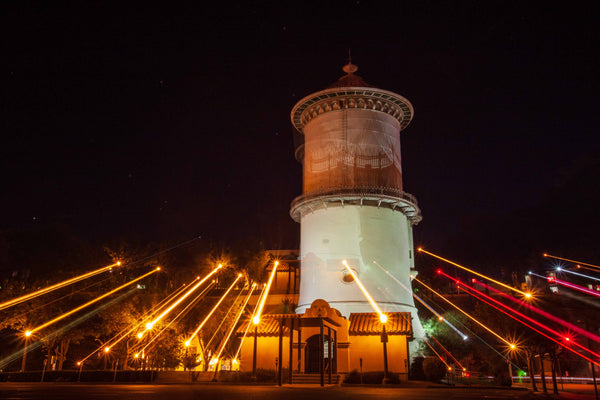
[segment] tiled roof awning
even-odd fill
[[[383,325],[380,321],[378,313],[351,313],[349,320],[350,320],[349,335],[380,335],[383,329]],[[411,316],[410,312],[393,312],[391,313],[385,313],[388,319],[385,325],[385,328],[388,335],[412,335]]]

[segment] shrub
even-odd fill
[[[442,378],[446,376],[447,370],[445,366],[437,357],[430,356],[423,359],[423,372],[426,379],[433,382],[439,382]]]

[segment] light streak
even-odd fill
[[[123,300],[137,291],[138,289],[134,288],[88,312],[45,336],[39,340],[33,342],[25,348],[28,353],[38,348],[52,340],[64,334],[74,327],[82,323],[109,307]],[[8,356],[0,361],[0,369],[4,369],[8,365],[18,359],[22,358],[24,348]]]
[[[463,333],[451,323],[445,319],[442,315],[437,312],[413,292],[407,288],[407,287],[388,271],[375,261],[373,262],[405,290],[410,293],[413,297],[435,315],[437,316],[438,320],[442,321],[452,329],[464,339],[462,340],[467,340],[468,336]]]
[[[59,321],[99,301],[124,288],[136,282],[141,280],[150,275],[159,271],[159,267],[151,271],[116,288],[102,295],[67,312],[49,321],[30,330],[31,333],[34,333]]]
[[[86,356],[79,362],[84,362],[91,356],[101,350],[103,346],[113,347],[123,340],[142,325],[146,317],[155,313],[160,310],[172,299],[177,296],[186,289],[189,285],[189,284],[185,284],[180,288],[166,297],[154,307],[143,315],[141,321],[132,325],[134,326],[126,332],[127,328],[122,329],[119,333],[102,345],[97,348]],[[199,278],[194,279],[190,284],[201,278],[197,277]],[[204,290],[201,294],[206,292]],[[138,338],[142,338],[138,336]]]
[[[363,285],[354,272],[349,266],[346,260],[342,260],[342,264],[344,265],[358,285],[374,310],[379,316],[381,323],[385,324],[387,321],[387,316],[384,314],[382,312]]]
[[[241,295],[242,295],[243,290],[240,290],[239,292],[230,305],[217,327],[214,331],[211,337],[204,347],[209,350],[211,344],[215,338],[219,335],[221,335],[218,337],[222,337],[220,330],[224,323],[226,322],[227,318],[232,311]]]
[[[450,371],[452,370],[451,366],[447,363],[446,362],[441,356],[433,347],[425,337],[422,337],[423,340],[437,356],[444,365],[446,365],[447,369]]]
[[[245,299],[242,306],[241,305],[240,310],[237,315],[227,334],[225,339],[222,343],[220,348],[215,358],[219,360],[223,351],[233,332],[247,304],[256,285],[254,282],[248,294]]]
[[[512,313],[553,334],[563,340],[566,339],[564,334],[563,334],[516,310],[506,305],[476,289],[459,281],[456,281],[464,289],[470,294],[475,297],[480,298],[480,297],[474,295],[473,292],[482,297],[504,308]],[[589,353],[599,358],[600,358],[600,354],[594,352],[588,348],[574,341],[571,341],[572,344]],[[448,275],[442,272],[441,274],[454,282],[456,280]],[[517,321],[529,326],[518,319],[513,317]],[[495,308],[501,311],[503,311],[496,307]],[[549,338],[549,336],[543,335]]]
[[[147,342],[145,346],[139,351],[136,353],[141,353],[153,342],[167,329],[175,322],[191,307],[195,305],[198,299],[205,295],[207,291],[211,289],[214,284],[214,282],[210,284],[199,294],[189,303],[167,324],[157,333],[153,336],[151,340]]]
[[[480,326],[500,340],[509,346],[509,347],[514,348],[515,346],[514,344],[503,338],[498,334],[482,323],[453,303],[418,279],[414,278],[415,281],[419,283],[432,292],[451,305]]]
[[[578,285],[572,284],[572,283],[561,280],[554,277],[545,277],[541,275],[534,273],[530,271],[529,274],[539,277],[551,283],[555,283],[581,292],[587,294],[597,297],[600,297],[600,292],[597,292]]]
[[[600,269],[600,266],[596,265],[573,260],[552,255],[548,254],[549,253],[544,253],[543,256],[561,260],[577,264],[585,265],[591,267],[595,268]]]
[[[561,319],[540,309],[498,290],[482,282],[475,280],[475,284],[482,286],[512,301],[541,315],[551,320],[564,326],[565,327],[585,336],[599,343],[600,343],[600,337],[564,320]]]
[[[187,347],[191,341],[197,334],[202,328],[218,307],[225,298],[233,288],[238,281],[242,276],[240,273],[237,277],[227,290],[215,305],[209,313],[186,342],[185,342]]]
[[[448,351],[435,337],[431,336],[429,337],[434,340],[442,349],[463,371],[466,371],[466,368]]]
[[[178,305],[190,295],[208,279],[213,275],[220,269],[223,267],[222,264],[218,264],[218,266],[205,276],[201,281],[196,284],[183,295],[162,313],[152,321],[146,324],[146,331],[152,329],[152,327],[166,315],[174,308]],[[142,334],[143,337],[143,331]]]
[[[420,247],[419,246],[418,251],[429,255],[433,257],[446,262],[478,276],[493,282],[508,289],[522,294],[527,298],[531,298],[531,293],[527,293],[503,283],[485,275],[479,273],[461,265],[449,260],[429,252]]]
[[[244,341],[247,335],[247,333],[252,323],[252,316],[256,313],[259,303],[260,302],[257,302],[254,309],[253,313],[250,315],[250,319],[248,321],[248,325],[247,323],[246,328],[242,337],[238,348],[233,358],[236,361],[240,352]],[[257,325],[255,325],[255,328],[257,328]]]
[[[488,302],[483,298],[475,294],[471,293],[472,296],[487,304],[510,317],[511,318],[517,321],[543,336],[569,351],[573,352],[586,360],[596,365],[600,366],[600,363],[582,354],[566,345],[562,342],[555,339],[541,331],[530,325],[520,320],[514,316],[507,312],[499,308]],[[569,343],[573,343],[571,340]]]
[[[0,304],[0,310],[5,309],[42,295],[69,285],[91,277],[104,272],[111,270],[113,267],[122,265],[118,262],[113,264],[112,264],[90,272],[72,278],[50,286],[28,294],[5,302]]]
[[[600,278],[594,277],[576,272],[566,269],[559,267],[558,267],[555,269],[559,272],[564,272],[582,277],[593,280],[598,281],[600,281]]]
[[[258,325],[260,321],[260,317],[262,313],[265,304],[274,276],[275,276],[277,267],[279,263],[278,261],[274,261],[274,266],[268,281],[266,289],[265,289],[261,299],[259,307],[256,313],[253,317],[253,324]]]

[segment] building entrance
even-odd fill
[[[327,371],[329,367],[329,351],[330,341],[329,336],[325,335],[323,337],[323,348],[320,352],[320,335],[313,335],[306,340],[305,355],[305,373],[320,373],[320,362],[319,357],[321,357],[324,371]],[[332,371],[335,372],[335,364],[334,362]],[[334,355],[332,352],[332,358]]]

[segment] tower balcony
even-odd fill
[[[345,205],[382,207],[401,212],[405,215],[412,225],[418,224],[422,218],[421,214],[416,198],[412,195],[396,188],[382,187],[354,186],[356,187],[343,187],[325,188],[306,192],[292,201],[290,209],[290,215],[296,222],[300,222],[303,215],[322,209],[326,209],[330,207],[344,207]]]

